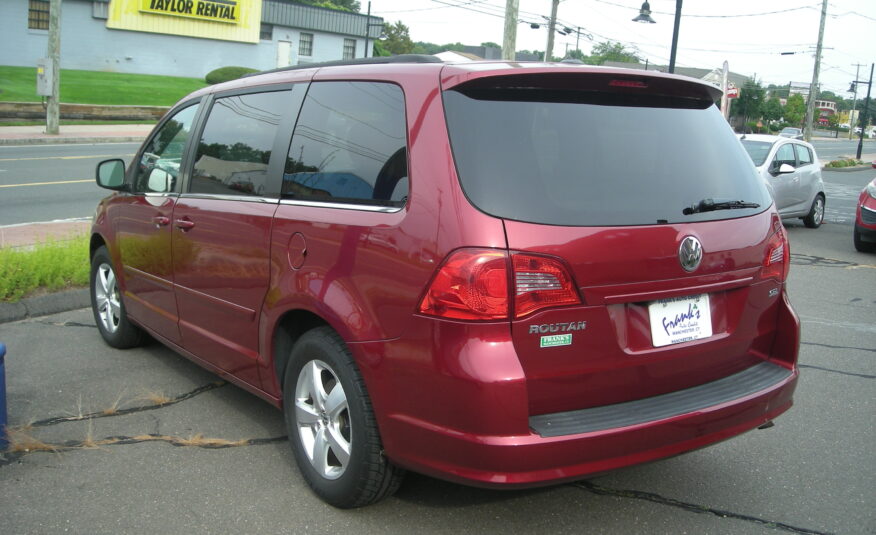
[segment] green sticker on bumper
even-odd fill
[[[572,334],[566,334],[564,335],[556,335],[542,336],[540,339],[540,348],[571,345],[572,341]]]

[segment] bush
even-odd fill
[[[206,75],[205,80],[208,84],[216,84],[240,78],[246,74],[257,72],[259,70],[243,67],[232,66],[217,68]]]
[[[825,167],[830,168],[842,168],[863,165],[863,161],[854,159],[844,159],[842,160],[835,160],[828,163]]]

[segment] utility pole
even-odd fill
[[[869,105],[872,86],[874,68],[874,64],[871,64],[871,70],[869,80],[867,83],[868,87],[866,101],[865,99],[863,114],[860,121],[861,125],[861,129],[858,146],[857,147],[856,159],[860,160],[862,153],[864,132],[865,132],[867,125],[865,121],[869,118]],[[856,83],[866,83],[856,79]]]
[[[807,142],[812,140],[812,129],[815,106],[815,101],[817,97],[819,78],[822,48],[828,0],[823,0],[818,38],[813,76],[810,88],[809,97],[807,106],[805,123],[804,138]]]
[[[51,0],[50,4],[48,38],[48,47],[47,54],[52,63],[52,94],[47,98],[46,134],[58,135],[59,131],[59,98],[60,62],[61,0]]]
[[[853,119],[856,106],[857,92],[857,84],[852,84],[854,90],[853,95],[853,106],[849,118],[849,140],[853,139],[854,125],[854,119]],[[859,76],[859,70],[860,66],[864,66],[864,64],[854,64],[856,67],[856,71],[855,80],[858,80]]]
[[[552,0],[552,10],[548,30],[548,39],[544,57],[544,61],[547,62],[551,60],[554,44],[554,38],[559,0]]]
[[[506,0],[506,6],[504,32],[503,41],[502,56],[504,60],[514,61],[516,54],[516,44],[517,24],[519,0]]]

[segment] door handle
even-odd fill
[[[169,224],[170,222],[170,218],[163,216],[157,216],[152,218],[152,222],[158,227],[165,226]]]
[[[187,231],[191,229],[195,226],[195,223],[187,219],[176,219],[175,222],[175,226],[183,231]]]

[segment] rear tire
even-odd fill
[[[291,446],[301,473],[313,491],[326,502],[338,508],[353,508],[372,504],[394,493],[401,483],[405,471],[390,463],[384,455],[375,417],[363,380],[347,347],[338,334],[328,327],[318,327],[302,335],[293,348],[283,382],[284,412]]]
[[[124,349],[139,346],[143,341],[145,335],[143,331],[128,320],[112,261],[105,245],[96,250],[91,262],[90,289],[92,308],[95,322],[103,338],[107,344],[115,348]]]
[[[809,214],[802,219],[806,227],[811,228],[818,228],[823,222],[825,206],[825,200],[823,195],[818,194],[813,201]]]
[[[853,238],[855,249],[860,252],[872,253],[876,251],[876,243],[868,242],[863,241],[860,234],[856,228],[853,234]]]

